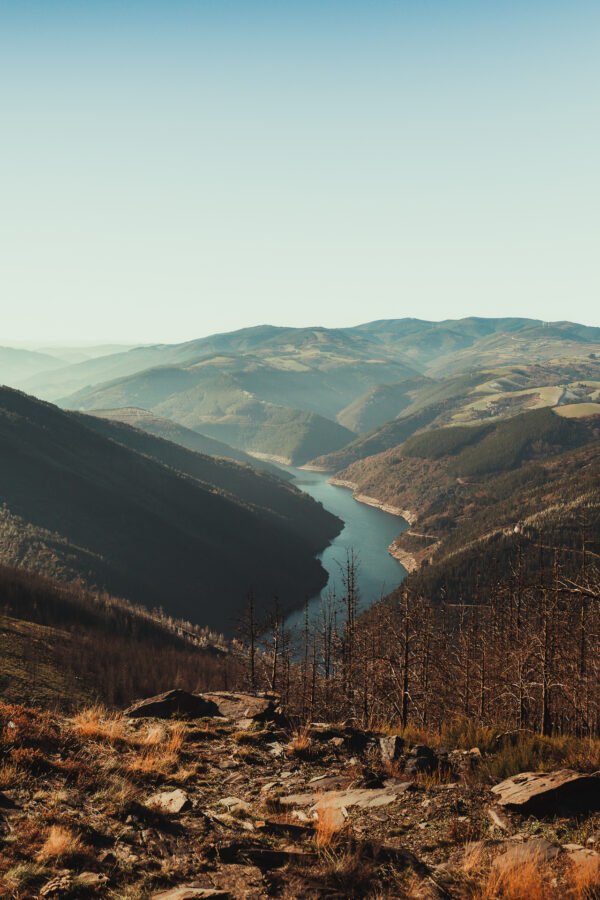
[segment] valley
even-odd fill
[[[591,900],[600,878],[598,834],[600,736],[600,329],[508,319],[428,323],[406,318],[345,329],[286,329],[264,326],[177,345],[146,346],[33,371],[44,355],[5,371],[33,392],[0,387],[0,841],[0,881],[15,899],[49,898],[315,897],[553,898],[556,884],[567,899]]]
[[[343,529],[318,557],[329,576],[326,588],[315,597],[310,599],[308,609],[311,620],[316,620],[321,614],[322,604],[328,596],[334,594],[339,598],[344,594],[345,588],[343,576],[348,556],[354,552],[357,560],[356,588],[359,595],[358,608],[364,610],[377,600],[389,593],[400,584],[405,574],[404,568],[390,554],[388,549],[394,540],[407,526],[406,522],[397,515],[376,508],[354,498],[348,489],[332,484],[325,474],[302,469],[288,468],[284,470],[293,475],[293,484],[316,500],[344,523]],[[298,610],[287,616],[286,627],[296,632],[301,629],[304,617],[304,610]]]

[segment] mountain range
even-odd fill
[[[435,390],[450,376],[485,369],[557,365],[594,358],[600,338],[600,329],[564,322],[550,324],[528,319],[470,319],[430,322],[414,319],[387,320],[341,329],[260,326],[174,345],[147,346],[67,366],[32,377],[21,386],[29,392],[72,409],[85,411],[137,407],[249,453],[297,465],[342,449],[356,437],[410,410],[418,394]]]

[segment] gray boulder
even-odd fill
[[[191,718],[212,717],[222,715],[217,704],[206,696],[199,694],[195,694],[179,689],[174,689],[152,697],[136,702],[125,711],[125,715],[131,717],[151,717],[164,719],[173,718]]]

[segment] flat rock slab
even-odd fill
[[[136,702],[125,711],[125,715],[131,717],[149,717],[165,719],[172,718],[196,718],[220,716],[219,708],[215,702],[203,695],[195,694],[179,689],[174,689],[152,697]]]
[[[214,888],[202,888],[190,886],[183,886],[152,894],[152,900],[211,900],[211,898],[221,898],[221,900],[233,900],[233,896],[229,891],[221,890]]]
[[[359,788],[348,790],[339,790],[316,792],[292,795],[280,798],[280,803],[285,806],[300,807],[308,807],[317,812],[324,809],[335,810],[355,806],[359,808],[375,808],[385,806],[397,801],[402,794],[412,786],[407,782],[392,786],[378,789]]]
[[[159,792],[153,795],[146,801],[145,805],[152,810],[157,810],[166,814],[177,814],[191,808],[191,802],[185,792],[180,789],[176,789],[172,791]]]
[[[506,849],[504,853],[495,858],[493,866],[501,871],[532,862],[538,865],[549,862],[563,852],[562,848],[543,838],[534,838],[521,843],[516,843]]]
[[[591,811],[600,810],[600,777],[593,775],[586,775],[567,769],[549,773],[526,772],[505,780],[491,789],[500,805],[523,813],[536,812],[556,812],[560,810]]]
[[[263,697],[245,693],[221,692],[203,693],[204,699],[214,704],[218,711],[217,714],[238,722],[242,721],[257,722],[271,721],[277,718],[277,700],[273,697]]]

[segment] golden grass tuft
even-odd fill
[[[552,885],[552,874],[548,867],[541,864],[540,860],[534,858],[520,863],[502,868],[494,867],[490,871],[482,889],[481,900],[528,900],[550,900],[556,896],[555,889]]]
[[[81,711],[72,719],[73,729],[80,738],[87,740],[103,741],[112,744],[121,744],[129,742],[125,727],[125,722],[122,715],[108,710],[99,704]]]
[[[14,761],[6,761],[1,763],[0,764],[0,790],[10,789],[16,786],[17,780],[21,774],[18,767]]]
[[[574,900],[598,900],[600,897],[600,860],[596,857],[591,856],[585,859],[571,864],[572,868],[571,885],[572,889],[571,896]]]
[[[312,760],[318,758],[321,753],[320,748],[316,747],[311,740],[308,729],[303,728],[297,730],[292,738],[286,746],[286,751],[287,755],[306,760]]]
[[[287,745],[288,752],[295,755],[305,753],[309,748],[311,744],[308,729],[298,729]]]
[[[49,830],[45,840],[37,854],[37,861],[41,863],[53,861],[55,862],[67,859],[76,856],[84,851],[84,846],[80,837],[76,835],[69,829],[59,825],[52,825]]]
[[[178,767],[185,738],[185,726],[180,723],[175,723],[168,730],[163,728],[160,734],[156,729],[151,729],[146,736],[147,744],[143,739],[141,745],[143,749],[126,762],[125,767],[130,773],[150,777],[166,776]]]
[[[329,806],[323,806],[318,809],[318,817],[314,827],[315,845],[320,849],[336,845],[343,832],[348,832],[348,827],[341,812],[338,808]]]
[[[466,843],[462,863],[462,871],[467,875],[473,875],[479,873],[483,870],[486,856],[485,845],[479,841]]]

